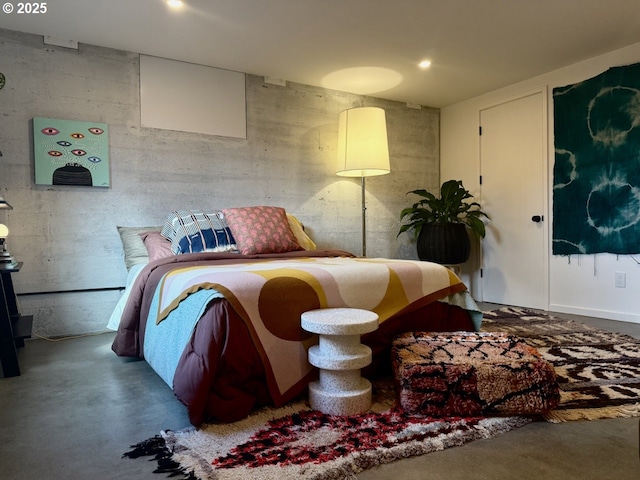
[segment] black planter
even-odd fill
[[[423,226],[417,240],[417,252],[420,260],[433,262],[446,265],[451,265],[463,263],[467,261],[470,255],[470,241],[465,224],[434,224]]]

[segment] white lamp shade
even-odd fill
[[[337,176],[362,177],[389,174],[390,166],[387,135],[385,111],[381,108],[375,107],[360,107],[342,111],[339,116]]]
[[[0,238],[7,238],[9,233],[9,231],[8,227],[3,224],[0,224]]]

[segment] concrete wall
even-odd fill
[[[548,110],[547,154],[544,160],[548,164],[549,180],[549,210],[545,215],[551,226],[552,210],[552,177],[554,156],[553,119],[553,101],[551,96],[553,88],[579,82],[595,76],[612,67],[640,62],[640,43],[569,66],[442,109],[441,114],[441,171],[443,178],[461,178],[474,195],[479,191],[479,144],[478,135],[479,113],[482,108],[536,90],[546,88]],[[599,254],[567,257],[549,255],[549,310],[553,311],[578,314],[640,323],[640,313],[638,299],[640,292],[640,255],[622,255]],[[626,272],[626,288],[615,288],[615,272]],[[471,272],[471,278],[462,278],[473,287],[478,281],[477,275]],[[551,237],[547,242],[551,252]],[[549,228],[549,236],[553,235]]]
[[[42,37],[0,29],[0,69],[8,79],[0,97],[0,191],[15,208],[0,215],[0,221],[10,227],[9,250],[25,266],[13,279],[25,314],[35,314],[35,333],[52,336],[102,331],[121,292],[101,289],[123,286],[127,275],[116,225],[132,226],[161,225],[170,210],[256,205],[278,205],[299,216],[320,248],[340,248],[360,253],[361,238],[360,180],[336,177],[335,164],[338,113],[344,109],[359,106],[378,106],[386,109],[392,174],[367,179],[368,256],[415,258],[415,247],[407,237],[396,239],[399,211],[411,202],[404,194],[411,189],[437,187],[439,178],[439,111],[433,108],[411,109],[400,103],[291,83],[284,87],[265,84],[262,77],[247,75],[247,140],[171,131],[141,128],[139,98],[139,54],[81,44],[78,50],[44,45]],[[36,186],[34,182],[31,123],[33,116],[102,122],[109,124],[111,188]]]

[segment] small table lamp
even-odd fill
[[[16,263],[11,255],[7,250],[6,245],[6,238],[8,237],[9,231],[8,227],[0,223],[0,267],[9,268],[15,267]]]
[[[11,255],[7,250],[6,245],[6,238],[8,237],[9,231],[8,227],[0,223],[0,267],[7,268],[12,268],[16,266],[16,263]],[[5,199],[3,196],[0,196],[0,210],[12,210],[13,208]]]
[[[5,199],[3,196],[0,196],[0,210],[12,210],[13,208]],[[1,154],[0,152],[0,156],[2,156]]]

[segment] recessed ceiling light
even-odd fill
[[[429,68],[431,65],[431,61],[429,60],[422,60],[418,65],[420,68],[425,69]]]
[[[177,9],[182,7],[184,6],[184,2],[181,0],[166,0],[166,2],[169,7]]]

